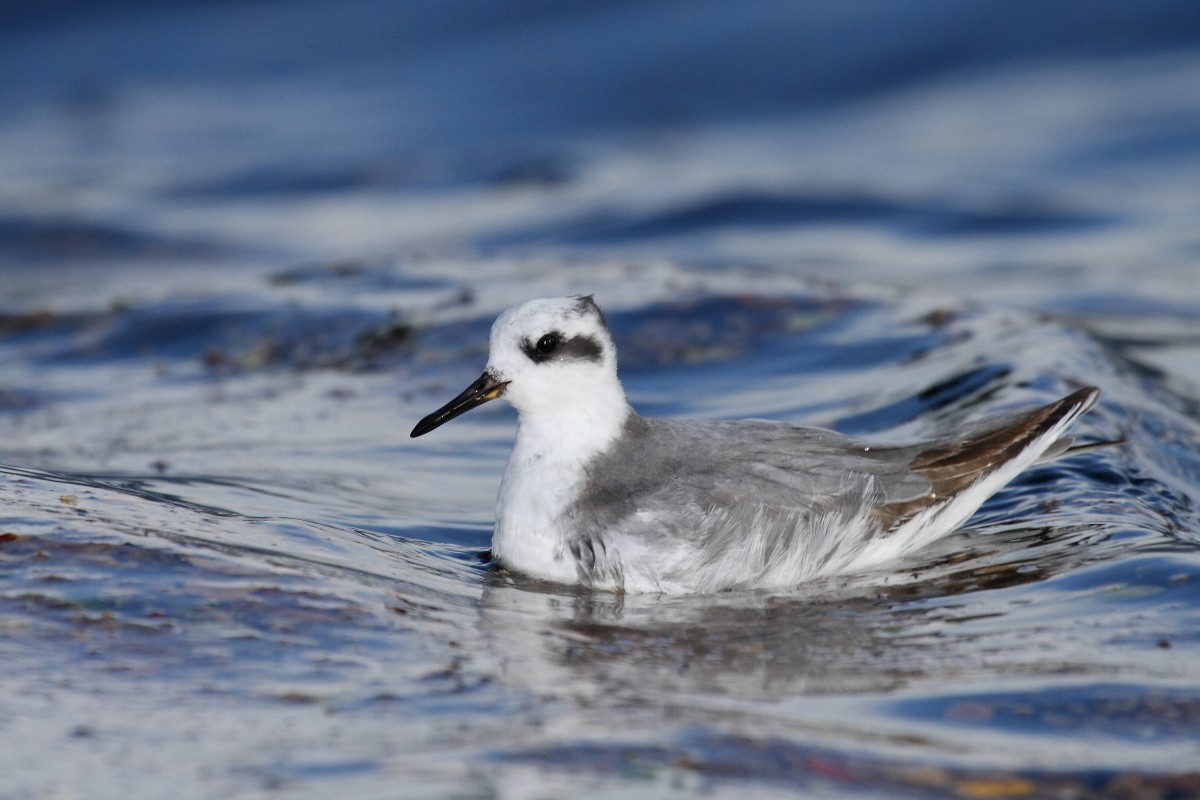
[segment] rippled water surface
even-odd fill
[[[29,3],[1,31],[0,123],[0,797],[729,797],[1200,797],[1200,73],[1200,21],[1192,4],[1163,2],[1016,19],[1005,4],[592,4],[74,4],[70,21]],[[492,403],[416,441],[410,427],[479,375],[493,316],[530,296],[594,292],[615,331],[625,386],[639,412],[674,417],[787,419],[880,439],[906,440],[1097,384],[1103,399],[1075,428],[1083,439],[1124,438],[1126,444],[1031,469],[984,505],[966,528],[889,568],[775,592],[689,597],[625,596],[541,584],[487,565],[493,501],[516,421],[511,409]]]

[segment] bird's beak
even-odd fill
[[[424,418],[415,426],[410,435],[413,438],[423,435],[473,408],[502,395],[509,382],[500,382],[490,372],[486,371],[459,395],[437,410]]]

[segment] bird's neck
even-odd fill
[[[574,395],[559,402],[549,397],[539,407],[519,410],[519,422],[513,456],[545,465],[545,469],[553,468],[570,472],[579,471],[592,459],[605,451],[620,434],[632,411],[620,386],[614,382],[614,386],[600,386],[582,396]]]
[[[564,417],[554,421],[539,417],[531,419],[526,415],[520,419],[516,439],[502,478],[497,508],[501,525],[518,520],[525,530],[540,529],[545,535],[555,528],[562,514],[571,503],[586,478],[588,462],[607,449],[618,434],[624,419],[608,419]]]

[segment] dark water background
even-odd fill
[[[1193,2],[507,2],[100,2],[8,3],[0,14],[0,777],[0,797],[748,797],[1200,797],[1200,8]],[[984,506],[967,528],[891,569],[775,592],[696,598],[616,597],[534,583],[485,567],[495,489],[512,438],[514,414],[496,403],[413,443],[410,426],[479,374],[491,318],[527,297],[593,291],[613,322],[630,399],[644,414],[780,418],[900,440],[1098,383],[1104,399],[1077,427],[1083,437],[1126,437],[1128,445],[1032,469]]]

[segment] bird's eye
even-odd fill
[[[548,354],[554,351],[558,345],[559,341],[557,336],[553,334],[546,334],[538,340],[536,347],[539,353]]]

